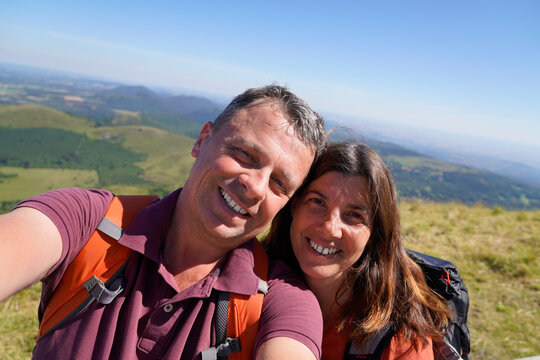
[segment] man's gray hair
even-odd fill
[[[299,139],[314,150],[316,159],[326,144],[326,140],[323,119],[318,113],[312,110],[308,104],[290,91],[286,87],[277,85],[270,85],[258,88],[252,88],[235,97],[217,118],[214,122],[214,130],[218,130],[223,125],[235,116],[237,112],[251,106],[266,102],[274,102],[280,106],[283,113],[291,125],[293,125],[296,135]]]

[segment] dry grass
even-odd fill
[[[468,288],[470,297],[469,324],[472,340],[472,354],[475,359],[510,359],[540,354],[540,343],[537,338],[540,331],[540,316],[539,312],[540,300],[540,211],[519,212],[515,211],[506,211],[496,207],[492,209],[481,206],[468,207],[458,204],[416,203],[402,203],[401,209],[403,232],[406,245],[410,248],[449,260],[457,265]]]
[[[32,287],[27,289],[12,297],[0,303],[0,359],[27,359],[31,358],[32,352],[38,332],[37,310],[40,296],[40,284],[37,284]]]

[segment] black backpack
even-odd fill
[[[455,314],[455,320],[447,327],[444,343],[433,343],[435,360],[469,360],[470,344],[470,336],[467,324],[467,317],[469,305],[469,298],[467,289],[455,265],[448,261],[406,249],[407,253],[421,268],[425,276],[428,286],[438,294],[448,301]],[[344,359],[366,359],[379,360],[395,333],[392,327],[388,326],[372,336],[366,345],[361,349],[356,348],[353,344],[348,343],[345,353]]]

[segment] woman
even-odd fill
[[[432,341],[443,341],[443,329],[451,318],[447,303],[428,288],[421,269],[406,255],[400,237],[400,224],[395,190],[388,170],[378,155],[369,146],[353,143],[338,143],[330,146],[314,165],[306,182],[287,207],[278,214],[264,243],[271,256],[281,259],[303,273],[305,281],[319,300],[324,319],[323,360],[343,359],[345,353],[362,354],[369,353],[367,349],[374,346],[383,334],[388,334],[386,342],[381,340],[382,359],[433,359]]]

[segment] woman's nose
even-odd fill
[[[329,213],[327,217],[323,220],[323,224],[324,235],[329,238],[341,238],[342,234],[342,230],[341,227],[342,223],[341,221],[340,214],[334,211]]]

